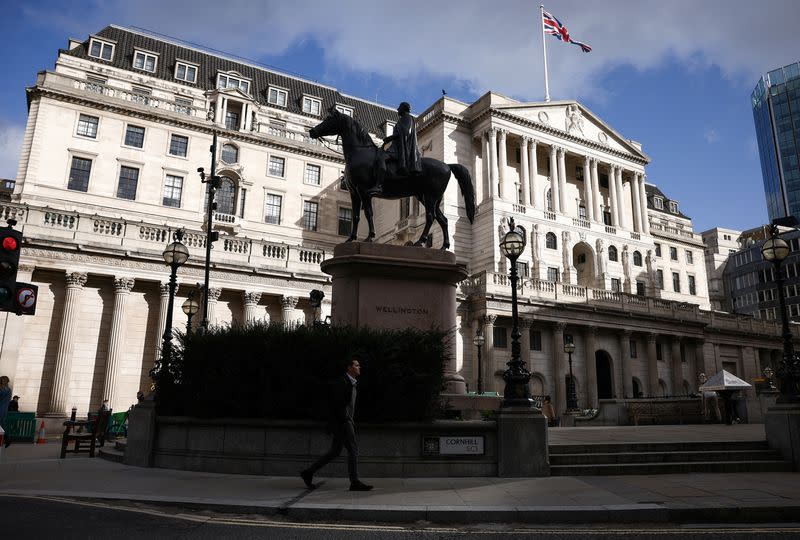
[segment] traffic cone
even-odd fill
[[[42,421],[40,425],[38,437],[37,442],[37,444],[44,444],[46,443],[44,422]]]

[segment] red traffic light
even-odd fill
[[[19,246],[16,238],[9,236],[5,236],[2,241],[2,246],[4,250],[9,251],[16,251]]]

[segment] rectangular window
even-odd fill
[[[557,282],[559,281],[559,272],[558,268],[552,267],[548,267],[547,270],[547,279],[548,281]]]
[[[655,249],[655,256],[659,257],[663,256],[661,254],[661,244],[659,243],[654,243]]]
[[[145,131],[144,127],[129,125],[127,128],[125,136],[125,145],[137,148],[143,148],[143,143]]]
[[[386,121],[384,125],[385,136],[389,136],[393,135],[394,128],[396,124],[394,122]]]
[[[92,162],[91,160],[77,157],[73,157],[70,172],[68,184],[68,189],[78,191],[87,192]]]
[[[518,276],[525,278],[529,276],[529,269],[528,264],[527,262],[523,262],[517,261],[516,264]]]
[[[102,59],[108,61],[112,61],[114,45],[93,38],[90,42],[89,52],[89,56]]]
[[[163,205],[171,207],[180,207],[182,194],[183,177],[174,175],[166,174],[163,199]]]
[[[227,129],[234,130],[239,130],[239,113],[232,111],[226,111],[225,120],[225,125]]]
[[[696,295],[696,287],[695,276],[688,275],[688,282],[689,294],[692,295]]]
[[[117,197],[122,199],[135,200],[139,173],[139,169],[125,166],[121,166],[117,193]]]
[[[267,194],[265,206],[265,223],[279,225],[281,218],[282,196],[273,194]]]
[[[612,292],[618,293],[621,289],[621,282],[619,278],[611,278],[611,288]]]
[[[672,201],[670,201],[669,204],[670,212],[673,213],[678,213],[678,205],[676,202]]]
[[[505,327],[493,326],[493,339],[495,348],[508,348],[507,335],[507,330]]]
[[[285,159],[281,157],[276,156],[272,156],[269,158],[268,175],[275,176],[283,178],[285,169]]]
[[[657,285],[660,290],[664,290],[664,279],[663,270],[659,269],[658,269],[656,273],[656,277]]]
[[[351,232],[352,224],[352,209],[344,207],[339,207],[338,212],[338,234],[342,236],[349,236]]]
[[[678,260],[677,249],[676,247],[670,247],[670,259],[674,261],[676,261]]]
[[[316,231],[318,224],[318,203],[310,201],[304,201],[303,214],[303,228],[310,231]]]
[[[306,113],[319,116],[321,108],[321,101],[317,99],[309,97],[303,97],[302,108],[302,112]]]
[[[676,272],[673,272],[672,274],[673,288],[674,292],[681,292],[680,287],[680,274]]]
[[[689,264],[693,264],[693,252],[689,250],[686,250],[686,263]]]
[[[530,328],[529,333],[530,350],[537,351],[542,351],[542,336],[541,331]]]
[[[175,79],[191,83],[195,83],[197,75],[197,68],[196,66],[181,62],[176,62]]]
[[[336,105],[336,110],[348,116],[352,117],[353,115],[353,110],[352,108],[340,105]]]
[[[224,74],[218,74],[218,80],[217,87],[221,89],[232,88],[237,88],[247,95],[249,92],[249,82],[243,79]]]
[[[188,137],[174,134],[171,135],[170,143],[169,154],[174,156],[185,157],[187,156],[188,142]]]
[[[137,69],[144,70],[150,72],[154,72],[156,67],[157,60],[157,56],[153,54],[148,53],[141,51],[136,51],[134,55],[133,67]]]
[[[304,183],[306,184],[318,186],[320,185],[320,181],[321,167],[317,165],[310,164],[306,164],[304,176]]]
[[[611,226],[612,222],[611,217],[611,213],[608,211],[604,211],[603,214],[603,221],[604,225],[609,226]]]
[[[399,215],[399,219],[404,219],[408,217],[410,213],[410,198],[406,198],[400,199]]]
[[[579,165],[578,165],[576,166],[575,167],[575,177],[576,181],[582,181],[584,180],[583,173],[583,167]]]
[[[97,134],[99,119],[98,117],[91,116],[83,114],[80,114],[77,129],[77,134],[81,136],[92,138],[96,138]]]
[[[637,358],[638,354],[637,347],[637,342],[634,340],[630,340],[629,342],[630,358]]]
[[[579,218],[583,220],[586,220],[587,218],[587,214],[585,206],[579,206]]]
[[[636,294],[640,296],[645,296],[645,283],[642,281],[637,281],[636,284]]]
[[[288,93],[287,91],[275,88],[270,88],[268,92],[268,103],[279,106],[284,107],[286,106]]]
[[[657,361],[663,361],[663,355],[662,344],[657,342],[656,345],[656,357]]]
[[[239,211],[238,215],[240,218],[244,218],[245,207],[246,203],[247,189],[241,187],[239,197]]]
[[[664,208],[663,199],[660,197],[654,197],[654,207],[659,210],[663,210]]]

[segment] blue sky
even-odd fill
[[[192,2],[103,0],[63,2],[0,2],[4,16],[0,24],[7,51],[0,62],[5,79],[0,91],[0,177],[15,178],[26,113],[25,87],[34,84],[37,71],[53,68],[59,50],[72,37],[83,39],[109,24],[137,26],[236,55],[333,86],[347,93],[393,106],[408,99],[418,112],[427,107],[446,89],[449,96],[469,103],[490,89],[528,102],[544,98],[538,2],[518,0],[491,3],[480,0],[406,0],[402,8],[377,0],[328,0]],[[692,217],[697,231],[719,226],[744,230],[767,221],[749,94],[761,73],[800,60],[800,40],[796,28],[800,18],[800,1],[768,0],[758,3],[730,0],[685,1],[624,0],[601,2],[550,0],[545,7],[565,24],[574,38],[589,43],[595,50],[585,55],[578,47],[547,38],[551,99],[578,99],[622,135],[641,142],[653,162],[647,168],[648,179],[681,204],[682,211]]]

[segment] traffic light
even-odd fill
[[[16,312],[15,296],[16,292],[16,281],[22,241],[22,233],[10,227],[0,227],[0,311],[9,311]]]

